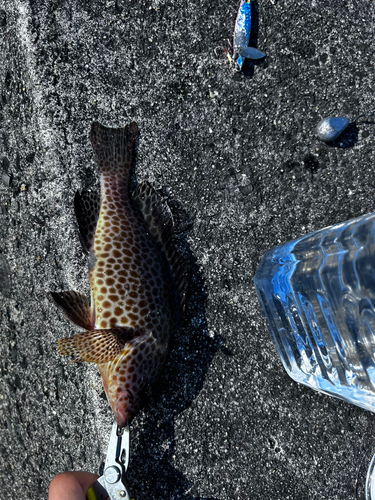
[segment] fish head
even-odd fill
[[[112,361],[103,365],[98,365],[102,378],[103,387],[107,396],[108,401],[114,414],[119,427],[124,427],[127,423],[131,423],[133,419],[139,412],[142,406],[150,393],[150,389],[161,370],[163,366],[166,354],[159,349],[156,340],[150,336],[148,337],[138,338],[126,345],[122,352]]]

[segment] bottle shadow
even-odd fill
[[[226,355],[232,355],[223,345],[220,337],[208,332],[207,323],[205,314],[207,294],[205,290],[204,279],[197,262],[187,242],[187,236],[192,226],[192,222],[187,214],[177,202],[168,200],[177,228],[175,237],[186,264],[189,277],[188,297],[182,325],[174,336],[169,357],[160,379],[144,409],[145,423],[139,429],[136,422],[132,430],[131,461],[127,478],[130,490],[137,500],[163,500],[167,499],[190,500],[216,500],[212,498],[197,497],[188,492],[195,485],[173,466],[176,447],[174,428],[174,418],[189,407],[202,389],[206,374],[216,352],[221,349]],[[197,447],[195,441],[190,448]]]

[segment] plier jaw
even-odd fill
[[[132,500],[125,484],[125,477],[129,462],[130,439],[129,430],[129,425],[123,428],[119,428],[116,422],[112,428],[103,474],[88,491],[87,496],[87,500]]]

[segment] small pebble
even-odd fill
[[[3,10],[0,10],[0,27],[5,27],[7,23],[6,14],[7,13]]]
[[[11,179],[9,175],[4,172],[3,172],[1,177],[3,185],[6,187],[10,187],[11,181]]]
[[[29,154],[26,157],[26,161],[29,163],[33,163],[35,155],[35,152],[33,152]]]
[[[333,141],[338,138],[343,131],[347,128],[349,124],[349,120],[344,117],[328,117],[320,121],[316,128],[316,134],[318,139],[324,142],[328,143]]]
[[[11,271],[9,266],[4,256],[0,254],[0,292],[6,297],[10,297],[12,283],[11,276]]]

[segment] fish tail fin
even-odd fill
[[[100,174],[106,174],[116,176],[120,176],[124,179],[128,179],[134,159],[138,134],[138,129],[136,123],[132,122],[124,127],[120,128],[112,128],[106,127],[97,122],[93,122],[91,128],[91,142],[96,158]]]

